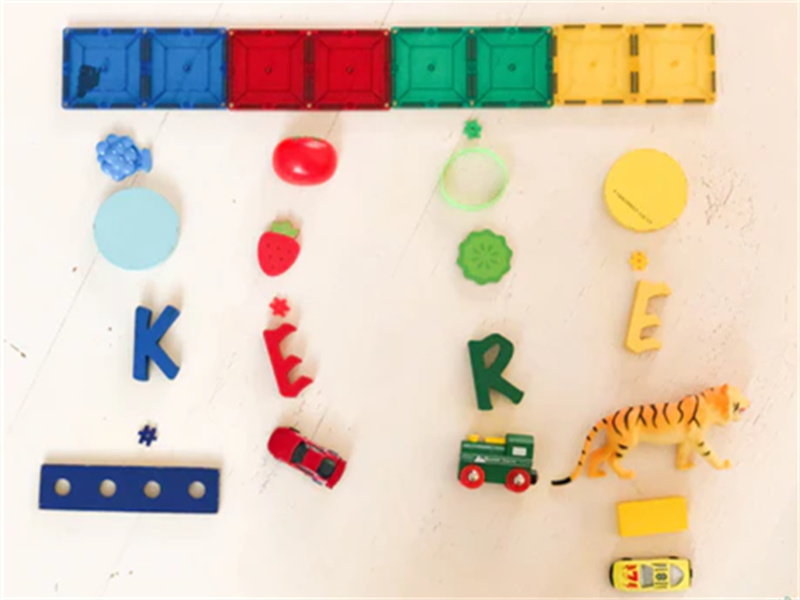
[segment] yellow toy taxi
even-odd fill
[[[667,558],[654,558],[638,559],[624,558],[616,561],[611,565],[610,574],[611,583],[616,589],[637,592],[660,591],[674,591],[688,589],[691,583],[692,573],[691,564],[688,559],[671,556]]]

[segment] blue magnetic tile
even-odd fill
[[[142,41],[145,30],[129,28],[124,29],[94,28],[90,29],[64,29],[63,34],[63,76],[62,105],[67,108],[138,108],[143,103],[142,86]]]
[[[150,66],[149,88],[144,94],[149,97],[148,104],[156,108],[226,108],[226,63],[227,33],[225,29],[183,29],[153,29],[145,42],[145,56],[149,56]]]
[[[192,513],[217,513],[219,500],[219,470],[210,468],[79,465],[44,464],[41,469],[39,509],[98,511]],[[107,497],[101,493],[101,486],[106,479],[114,483],[115,492]],[[161,490],[155,498],[145,494],[145,486],[157,487],[150,482],[156,482]],[[203,497],[193,497],[189,487],[195,484],[193,491],[200,487],[195,482],[201,483],[204,488]]]

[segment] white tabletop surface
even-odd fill
[[[165,5],[7,4],[2,22],[3,68],[3,463],[3,591],[10,596],[232,596],[615,597],[608,581],[608,564],[622,556],[682,555],[694,561],[695,585],[680,597],[798,597],[797,187],[797,7],[790,4],[495,4],[251,5],[227,3]],[[547,25],[561,22],[711,22],[717,27],[719,99],[713,106],[554,108],[547,110],[396,110],[387,112],[67,111],[60,109],[62,27],[104,25],[367,27],[399,25]],[[635,481],[581,479],[562,489],[546,482],[570,472],[588,428],[601,416],[628,404],[673,400],[724,381],[739,385],[753,406],[742,422],[710,433],[711,444],[735,466],[721,473],[700,462],[692,472],[675,471],[672,448],[638,447],[624,462],[639,472]],[[221,510],[214,516],[39,511],[37,506],[39,466],[49,461],[215,466],[221,468]],[[120,271],[99,255],[91,234],[94,214],[108,194],[134,184],[163,193],[180,212],[182,232],[176,252],[163,265],[145,272]],[[662,231],[638,236],[614,224],[601,201],[602,180],[617,156],[639,147],[657,147],[679,160],[689,178],[690,201],[679,221]],[[454,150],[466,144],[461,127],[476,116],[485,128],[481,142],[508,160],[512,179],[505,198],[492,210],[472,215],[449,209],[435,190],[439,170]],[[536,436],[536,464],[543,482],[520,496],[494,485],[470,492],[456,482],[459,441],[468,433],[530,432]],[[506,375],[526,392],[519,407],[497,398],[493,412],[477,412],[466,343],[493,332],[505,334],[517,347]],[[268,455],[265,441],[278,424],[292,425],[350,460],[338,489],[326,491]],[[269,165],[273,146],[292,133],[326,137],[339,149],[340,166],[328,185],[303,190],[280,182]],[[270,323],[268,305],[276,293],[288,297],[298,333],[286,343],[316,380],[297,400],[278,395],[260,332]],[[155,369],[145,385],[131,377],[134,311],[140,303],[159,311],[170,302],[182,311],[163,343],[182,368],[171,382]],[[682,494],[689,502],[688,532],[623,539],[616,532],[615,502]],[[486,226],[505,235],[514,249],[513,269],[500,284],[480,287],[464,279],[455,263],[458,245],[469,231]],[[673,294],[654,303],[663,350],[636,356],[622,347],[634,285],[639,278],[669,283]],[[263,276],[254,257],[257,238],[275,216],[289,216],[302,227],[302,252],[294,268],[276,280]],[[153,152],[154,170],[117,185],[99,171],[93,146],[110,132],[129,134]],[[136,431],[148,421],[157,424],[160,438],[151,448],[138,445]],[[647,252],[651,264],[642,275],[626,262],[633,249]]]

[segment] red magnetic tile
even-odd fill
[[[391,101],[390,38],[388,30],[327,30],[313,32],[313,84],[312,107],[318,109],[388,109]]]
[[[233,109],[291,109],[306,108],[304,64],[308,32],[293,30],[229,30],[228,51],[229,86],[228,93],[229,107]]]

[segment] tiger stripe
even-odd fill
[[[695,401],[696,401],[693,414],[686,425],[691,425],[694,421],[699,427],[700,424],[696,417],[699,409],[700,404],[700,400],[698,396],[694,394]]]
[[[616,418],[620,415],[619,411],[614,414],[614,415],[612,419],[612,424],[614,429],[617,434],[618,435],[622,435],[616,423]]]

